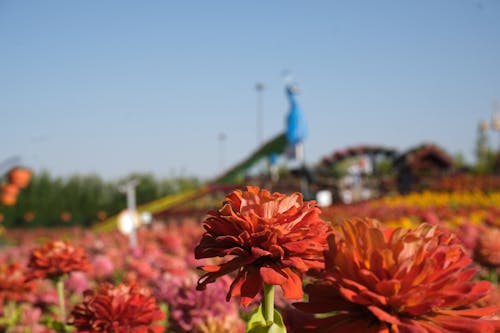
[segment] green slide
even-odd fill
[[[212,183],[219,184],[238,184],[242,182],[245,176],[245,172],[258,162],[263,158],[267,158],[273,153],[279,155],[283,153],[287,145],[287,141],[285,133],[276,136],[260,147],[252,154],[247,158],[230,169],[212,181]]]

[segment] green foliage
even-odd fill
[[[494,150],[490,146],[488,138],[486,131],[479,127],[476,142],[475,152],[476,154],[476,164],[474,170],[475,174],[491,174],[493,171],[495,166],[496,154]]]
[[[474,170],[474,173],[479,175],[492,174],[494,170],[495,166],[496,158],[496,154],[493,150],[488,150],[478,157]]]
[[[246,333],[286,333],[286,328],[280,313],[276,310],[274,310],[274,322],[267,322],[264,316],[262,303],[253,311],[247,324]]]
[[[106,182],[96,175],[74,175],[67,178],[54,178],[46,171],[38,174],[34,174],[28,187],[19,194],[17,203],[13,206],[0,206],[0,213],[4,218],[3,224],[7,227],[45,227],[78,225],[89,226],[98,221],[98,212],[103,211],[109,216],[116,214],[126,207],[126,196],[118,190],[119,185],[132,178],[138,180],[139,184],[136,190],[138,205],[160,198],[164,196],[196,188],[201,185],[198,179],[185,177],[159,180],[150,174],[133,174],[117,181],[111,182]],[[70,218],[63,222],[62,214],[65,213]]]
[[[380,176],[386,176],[393,175],[395,172],[393,166],[393,164],[392,159],[385,157],[381,157],[376,160],[374,170],[376,170],[376,174]]]
[[[15,325],[19,322],[21,315],[21,309],[15,305],[17,304],[13,301],[9,301],[3,306],[2,317],[0,317],[0,331],[6,330],[7,329]]]
[[[57,332],[58,333],[65,333],[74,331],[73,327],[69,325],[65,325],[65,324],[53,318],[47,318],[41,322],[48,328],[53,330]]]
[[[462,154],[464,153],[456,153],[453,157],[453,161],[454,169],[460,170],[458,169],[466,168],[467,166],[466,160],[464,155]]]
[[[331,166],[331,171],[335,177],[339,178],[347,175],[349,166],[354,162],[354,158],[346,158],[344,159],[339,161],[335,163]]]

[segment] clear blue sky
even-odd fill
[[[80,1],[0,0],[0,160],[19,155],[23,163],[36,171],[46,169],[56,176],[96,173],[107,179],[116,179],[134,171],[151,172],[160,177],[183,174],[209,178],[219,173],[221,163],[219,133],[226,134],[223,162],[227,168],[250,154],[257,147],[257,82],[263,82],[264,139],[284,131],[284,119],[289,107],[284,92],[283,70],[290,70],[303,91],[298,100],[308,121],[309,135],[305,145],[307,162],[313,164],[336,149],[364,143],[377,144],[404,150],[425,142],[437,143],[452,154],[461,152],[472,162],[478,122],[491,119],[494,99],[500,99],[500,0],[329,1]],[[489,141],[497,147],[499,133],[491,132]]]

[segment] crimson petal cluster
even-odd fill
[[[84,249],[68,241],[62,240],[48,241],[40,247],[32,251],[28,266],[27,279],[29,280],[41,278],[57,279],[68,273],[75,271],[89,271],[91,267]]]
[[[18,263],[5,264],[1,263],[0,266],[0,309],[5,300],[10,301],[24,301],[29,300],[32,298],[31,294],[34,288],[33,281],[27,282],[25,277],[25,273],[22,267]]]
[[[155,298],[151,296],[148,289],[141,288],[134,284],[121,284],[116,287],[107,283],[102,283],[97,291],[87,290],[84,294],[84,298],[83,302],[75,306],[71,314],[73,318],[71,322],[76,328],[76,333],[159,333],[164,331],[164,327],[160,325],[155,325],[154,323],[163,319],[165,316],[156,303]]]

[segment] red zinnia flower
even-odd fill
[[[106,283],[100,285],[98,292],[87,290],[84,294],[84,301],[76,306],[71,313],[73,318],[72,323],[76,328],[76,333],[96,333],[100,332],[111,333],[160,333],[164,331],[164,327],[152,325],[155,322],[164,319],[165,316],[156,303],[156,301],[150,294],[149,290],[141,288],[134,284],[121,284],[116,287]]]
[[[67,273],[74,271],[90,271],[90,265],[86,256],[84,249],[65,241],[58,240],[48,242],[32,252],[28,266],[30,270],[28,273],[28,279],[45,278],[56,279]]]
[[[420,332],[424,333],[453,332],[470,332],[485,333],[500,329],[500,321],[481,319],[481,317],[500,311],[500,307],[475,309],[467,308],[486,294],[491,285],[487,281],[469,282],[476,270],[468,268],[471,261],[460,244],[452,235],[440,230],[435,226],[424,224],[414,230],[397,229],[391,232],[384,232],[375,220],[367,219],[356,219],[346,221],[335,228],[335,232],[328,237],[329,250],[325,252],[325,271],[320,274],[320,279],[305,289],[309,296],[309,302],[296,304],[300,309],[313,313],[328,313],[336,311],[336,315],[316,320],[309,326],[313,332]]]
[[[201,267],[207,272],[198,282],[197,289],[203,289],[217,278],[230,272],[237,271],[237,274],[229,289],[227,296],[228,301],[233,296],[241,295],[241,304],[247,306],[261,289],[263,284],[280,285],[287,299],[299,299],[303,296],[301,275],[309,269],[323,267],[323,251],[326,247],[326,234],[329,229],[328,225],[319,218],[320,211],[313,201],[304,202],[301,193],[295,193],[289,196],[249,186],[246,191],[236,190],[228,195],[221,209],[209,213],[203,225],[205,232],[195,251],[195,258],[228,257],[219,265]]]
[[[21,301],[29,300],[32,296],[31,293],[34,287],[32,282],[26,282],[25,275],[20,265],[16,263],[13,263],[8,265],[4,264],[0,264],[0,303],[1,305],[4,299],[8,300]]]

